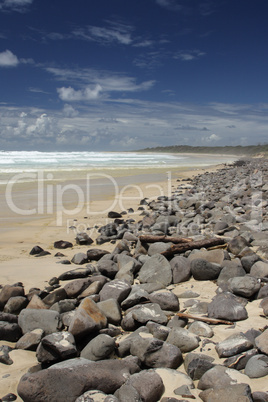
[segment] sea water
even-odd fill
[[[66,174],[73,173],[71,174],[87,171],[109,170],[140,169],[140,173],[149,169],[165,168],[166,169],[188,167],[199,167],[212,165],[234,161],[235,157],[214,155],[197,155],[158,153],[120,152],[52,152],[26,151],[0,151],[0,184],[5,184],[12,179],[13,176],[25,173],[24,177],[24,181],[31,181],[31,175],[26,173],[40,172],[40,171]]]

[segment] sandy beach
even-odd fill
[[[58,263],[61,259],[54,256],[56,252],[52,244],[58,240],[66,240],[72,242],[74,246],[63,251],[67,259],[71,259],[74,254],[80,252],[86,252],[88,246],[75,245],[75,237],[78,232],[86,232],[94,241],[98,235],[98,228],[112,221],[107,218],[108,211],[112,210],[117,212],[128,211],[129,208],[133,208],[134,212],[127,212],[125,219],[129,218],[139,221],[141,212],[138,208],[141,200],[146,197],[151,201],[162,195],[170,195],[179,184],[185,185],[187,178],[192,178],[199,174],[216,171],[223,166],[219,165],[205,168],[183,169],[170,172],[147,173],[144,177],[137,172],[129,177],[118,174],[120,178],[115,198],[111,190],[114,190],[114,182],[110,188],[102,189],[89,203],[85,203],[77,208],[77,201],[68,196],[63,207],[64,213],[59,212],[57,204],[54,199],[50,214],[34,214],[30,216],[19,216],[5,208],[1,223],[0,264],[0,282],[1,286],[22,282],[27,293],[32,287],[43,289],[52,277],[58,276],[70,268]],[[10,366],[0,363],[0,382],[1,396],[10,393],[17,394],[17,385],[22,375],[27,372],[29,368],[37,364],[35,352],[20,350],[14,350],[9,354],[14,363]],[[173,293],[178,294],[188,289],[202,293],[198,300],[203,301],[210,300],[215,294],[218,285],[211,282],[199,282],[192,280],[173,286]],[[250,320],[238,322],[236,327],[231,329],[225,326],[215,326],[213,341],[218,342],[238,331],[245,332],[248,328]],[[249,314],[255,324],[255,328],[263,328],[266,324],[266,319],[262,317],[258,301],[253,301],[250,306]],[[33,192],[33,188],[27,184],[22,184],[14,199],[14,203],[20,202],[20,209],[25,210],[33,208],[34,202],[30,205],[27,200],[20,198],[20,192]],[[267,384],[264,378],[260,378],[249,383],[253,391],[265,390]],[[37,245],[52,254],[38,258],[29,255],[30,250]],[[215,360],[220,362],[215,350],[207,345],[206,350]],[[97,248],[102,248],[110,252],[114,249],[114,244],[106,243]],[[81,189],[86,184],[76,179],[72,184]],[[9,345],[14,348],[14,344],[1,340],[0,345]],[[167,386],[164,396],[172,396]],[[193,391],[197,401],[201,400],[198,396],[198,390]],[[71,182],[67,180],[63,183],[66,187]],[[185,372],[182,365],[177,371]],[[207,293],[201,292],[204,285]],[[3,204],[3,190],[0,197]],[[37,196],[33,193],[33,199]],[[23,400],[18,397],[18,401]]]

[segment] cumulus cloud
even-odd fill
[[[215,134],[211,134],[211,135],[207,137],[203,137],[202,140],[206,142],[216,142],[221,140],[221,137]]]
[[[65,104],[63,110],[64,115],[67,117],[72,118],[78,116],[79,112],[70,105],[69,104]]]
[[[44,113],[36,119],[36,121],[31,125],[27,127],[26,132],[27,136],[32,137],[41,137],[39,136],[46,137],[53,137],[55,134],[53,125],[51,120],[46,113]]]
[[[16,55],[15,55],[9,50],[5,50],[5,51],[0,53],[0,67],[16,67],[19,63],[19,61]]]
[[[96,100],[100,95],[101,90],[102,92],[102,88],[98,83],[93,89],[89,87],[87,87],[81,90],[76,90],[71,87],[65,88],[67,87],[58,88],[57,91],[61,100],[66,101],[85,101]]]

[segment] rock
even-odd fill
[[[189,326],[188,330],[195,335],[204,337],[209,338],[213,337],[214,334],[213,331],[209,325],[203,322],[199,321],[195,321]]]
[[[188,394],[190,399],[191,397],[190,393],[191,395],[190,389],[194,389],[194,385],[193,382],[189,376],[177,370],[166,368],[158,368],[154,371],[161,377],[165,387],[165,392],[169,393],[169,389],[171,392],[171,390],[177,395],[181,395],[180,392],[184,386],[184,392],[185,390]],[[163,401],[163,398],[160,400]]]
[[[110,260],[102,260],[98,262],[97,267],[100,273],[105,276],[113,280],[118,271],[118,266],[114,261]]]
[[[21,337],[17,342],[15,348],[16,346],[16,349],[28,350],[35,351],[37,348],[45,332],[41,329],[35,329],[35,330],[28,332]]]
[[[159,304],[159,305],[162,310],[177,311],[180,309],[178,297],[173,293],[171,291],[165,290],[158,290],[160,291],[152,292],[149,296],[149,300],[153,303],[155,303]]]
[[[149,294],[146,290],[142,289],[139,285],[134,285],[133,287],[132,285],[131,291],[126,299],[121,303],[121,306],[123,309],[127,309],[132,307],[140,303],[144,302],[149,301]]]
[[[171,243],[158,242],[150,244],[150,245],[148,249],[148,255],[151,256],[155,254],[159,254],[167,250],[173,244]]]
[[[259,280],[252,276],[247,275],[243,277],[236,277],[229,279],[228,284],[229,290],[236,295],[244,297],[249,298],[259,291],[261,285]]]
[[[109,252],[105,250],[99,249],[91,249],[87,251],[87,257],[88,261],[98,261],[105,255],[109,254]]]
[[[217,401],[226,402],[236,402],[240,401],[247,402],[252,402],[251,391],[249,384],[235,384],[233,385],[229,385],[228,388],[212,389],[208,389],[200,393],[199,396],[204,402],[213,402]]]
[[[122,218],[122,215],[120,213],[113,211],[109,211],[108,216],[108,218],[114,219],[118,218]]]
[[[21,286],[16,286],[6,285],[1,289],[0,294],[0,308],[2,311],[4,307],[7,302],[11,297],[24,296],[24,288]]]
[[[244,384],[248,384],[249,380],[248,376],[242,374],[236,370],[227,368],[223,366],[218,365],[205,372],[201,378],[198,383],[198,389],[205,390],[210,388],[215,389],[228,388],[232,385],[244,383]]]
[[[163,312],[158,304],[154,303],[148,303],[150,304],[136,306],[139,308],[133,309],[132,314],[133,319],[137,321],[138,323],[142,324],[146,324],[148,321],[152,321],[161,324],[165,325],[167,323],[168,319],[164,312]]]
[[[208,306],[208,317],[215,318],[232,321],[238,321],[247,319],[248,315],[246,310],[244,306],[238,302],[237,298],[231,293],[224,293],[217,295],[213,298],[211,303]]]
[[[23,334],[32,331],[36,329],[42,329],[45,335],[47,335],[60,330],[62,326],[61,319],[59,313],[55,311],[49,310],[45,310],[39,309],[41,310],[31,309],[23,309],[19,315],[18,319],[18,323],[22,330]]]
[[[12,350],[12,348],[7,345],[1,345],[0,348],[0,363],[7,365],[11,365],[13,364],[13,360],[10,357],[9,352],[13,351]],[[1,400],[2,402],[2,399]]]
[[[0,340],[3,340],[11,342],[16,342],[21,336],[22,335],[20,326],[19,325],[15,323],[11,323],[4,321],[0,321]]]
[[[199,345],[200,338],[194,334],[187,330],[183,328],[172,328],[166,340],[166,342],[170,343],[177,346],[181,351],[182,353],[186,353],[191,351],[197,348]]]
[[[155,254],[146,261],[142,267],[139,272],[139,278],[141,283],[152,282],[159,283],[165,286],[170,285],[172,281],[172,274],[171,267],[167,259],[163,256],[159,254]]]
[[[106,317],[109,323],[116,325],[119,325],[122,319],[120,306],[118,302],[114,299],[108,299],[97,303],[98,308],[103,312],[103,313]]]
[[[242,250],[246,247],[248,247],[250,246],[248,242],[245,238],[241,236],[238,236],[234,238],[228,243],[228,251],[235,255],[239,255]]]
[[[190,262],[195,259],[202,259],[208,261],[206,262],[215,263],[221,265],[222,265],[225,258],[224,251],[220,249],[216,249],[207,251],[209,250],[202,251],[204,250],[198,250],[198,252],[193,253],[192,252],[188,258]]]
[[[135,356],[136,356],[143,362],[146,367],[152,368],[156,368],[163,367],[175,369],[181,365],[182,361],[182,356],[180,350],[176,346],[160,340],[155,338],[144,338],[140,336],[141,334],[136,338],[135,337],[135,342],[132,342],[130,348],[130,353]]]
[[[268,297],[268,284],[267,284],[262,287],[260,289],[257,296],[257,299],[262,299]]]
[[[176,256],[170,261],[170,265],[172,270],[172,282],[175,284],[187,281],[190,279],[191,275],[190,263],[189,263],[188,259],[182,256]]]
[[[212,362],[215,360],[211,357],[200,353],[193,353],[189,352],[185,357],[184,362],[184,366],[187,373],[192,380],[198,380],[202,377],[204,373],[214,367],[216,365]]]
[[[75,312],[70,324],[69,328],[69,332],[74,335],[75,338],[82,338],[94,331],[107,327],[107,319],[100,309],[98,307],[94,301],[87,297],[81,303]]]
[[[89,237],[87,233],[83,232],[79,233],[78,233],[75,239],[77,244],[80,245],[89,245],[93,243],[94,242],[92,238]]]
[[[257,278],[268,277],[268,263],[262,261],[258,261],[251,267],[250,271],[250,275]]]
[[[62,281],[71,280],[81,278],[85,278],[92,273],[92,267],[91,265],[85,268],[78,268],[68,271],[65,272],[58,277],[59,280]]]
[[[129,385],[123,384],[115,393],[114,395],[117,396],[118,399],[117,400],[121,402],[123,401],[126,402],[142,402],[139,392],[131,385]]]
[[[64,289],[66,293],[68,298],[74,298],[78,296],[80,294],[91,284],[91,280],[88,278],[84,278],[86,279],[77,279],[73,281],[69,282],[65,285],[63,289]]]
[[[110,355],[114,352],[115,348],[115,340],[111,337],[107,335],[103,334],[101,334],[92,339],[84,348],[81,352],[81,357],[84,358],[88,359],[92,361],[96,361],[106,359],[110,357]]]
[[[217,279],[219,275],[222,268],[219,264],[211,263],[203,259],[195,259],[191,261],[190,266],[191,272],[195,280],[212,280]]]
[[[263,353],[267,355],[268,355],[268,329],[266,329],[262,334],[255,338],[255,343],[258,349]]]
[[[16,315],[2,312],[0,312],[0,321],[5,321],[11,323],[17,323],[18,321],[18,317]]]
[[[138,337],[139,340],[139,334],[141,333],[145,333],[149,334],[148,328],[144,326],[137,329],[137,330],[131,333],[125,338],[122,340],[119,339],[118,348],[117,352],[119,356],[119,357],[123,357],[130,353],[130,349],[131,345]]]
[[[38,246],[34,246],[30,252],[29,254],[31,255],[35,255],[39,254],[44,251],[43,248],[37,245]]]
[[[155,370],[143,370],[142,372],[134,374],[126,381],[125,386],[131,386],[136,389],[140,397],[141,401],[148,402],[155,402],[159,401],[164,391],[164,385],[162,380]]]
[[[148,322],[147,322],[146,326],[149,330],[149,331],[153,336],[155,338],[165,341],[170,331],[170,328],[167,328],[166,326],[150,321]]]
[[[109,282],[105,284],[99,294],[100,294],[100,301],[103,301],[109,299],[115,299],[120,304],[129,294],[131,290],[131,286],[125,281],[115,279],[115,280]]]
[[[119,402],[119,401],[115,396],[106,394],[101,391],[95,390],[91,390],[84,393],[74,401],[77,402],[95,402],[93,401],[102,402]]]
[[[76,253],[73,257],[71,261],[74,264],[78,265],[82,265],[88,263],[88,258],[86,254],[81,252],[80,253]]]
[[[223,267],[218,278],[217,282],[218,286],[222,288],[225,291],[229,290],[228,289],[228,281],[230,278],[237,277],[242,277],[246,275],[245,271],[240,264],[234,260],[232,261],[224,261],[223,263]]]
[[[260,257],[257,254],[253,253],[242,257],[241,260],[242,265],[244,269],[247,273],[249,273],[251,268],[255,263],[255,262],[260,261]]]
[[[227,367],[230,368],[238,370],[243,370],[245,367],[248,361],[251,357],[256,355],[258,353],[257,349],[252,349],[250,350],[245,352],[241,354],[232,356],[226,359],[223,364]]]
[[[61,300],[67,299],[68,297],[66,292],[64,288],[59,288],[54,291],[48,294],[43,300],[43,301],[46,305],[51,306],[57,302]]]
[[[253,401],[256,402],[268,402],[268,392],[253,392],[252,395]]]
[[[37,360],[42,363],[50,363],[63,360],[72,358],[77,356],[77,351],[74,338],[72,334],[68,332],[62,332],[60,333],[54,333],[46,336],[42,338],[41,342],[38,347],[36,353]]]
[[[26,297],[20,296],[16,296],[10,298],[5,305],[3,310],[5,313],[14,314],[18,315],[22,309],[26,308],[27,304],[28,306],[28,301]]]
[[[258,378],[263,377],[268,375],[268,356],[260,354],[259,354],[250,358],[247,363],[244,371],[247,376],[251,378]]]
[[[49,309],[49,306],[43,302],[43,301],[37,294],[33,294],[33,297],[32,295],[31,299],[26,308],[29,309]]]
[[[54,243],[54,248],[61,249],[72,248],[73,246],[73,244],[72,243],[67,241],[60,240],[55,242]]]
[[[31,374],[27,373],[22,377],[18,386],[18,395],[25,401],[31,402],[60,401],[73,401],[85,392],[86,389],[99,390],[107,394],[112,394],[123,385],[130,375],[140,370],[136,358],[129,358],[121,360],[106,360],[95,362],[91,362],[85,359],[79,359],[75,358],[54,365],[47,369],[36,372]]]
[[[254,346],[253,345],[250,341],[244,334],[240,333],[236,334],[235,334],[228,337],[224,340],[216,344],[216,350],[218,354],[219,357],[228,357],[241,353],[250,349]]]

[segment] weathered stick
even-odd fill
[[[167,250],[162,252],[161,254],[166,257],[171,256],[178,253],[183,253],[189,250],[212,247],[225,244],[226,240],[219,238],[210,238],[212,239],[208,239],[199,241],[194,241],[187,243],[172,246],[168,249]]]
[[[176,315],[182,318],[186,318],[200,321],[211,324],[218,324],[231,325],[235,324],[233,322],[224,320],[211,318],[205,317],[194,316],[186,313],[176,313]]]
[[[140,235],[139,238],[141,242],[149,243],[160,242],[171,242],[175,244],[188,243],[193,241],[193,239],[187,238],[182,238],[171,236],[161,235],[163,236],[145,235]]]

